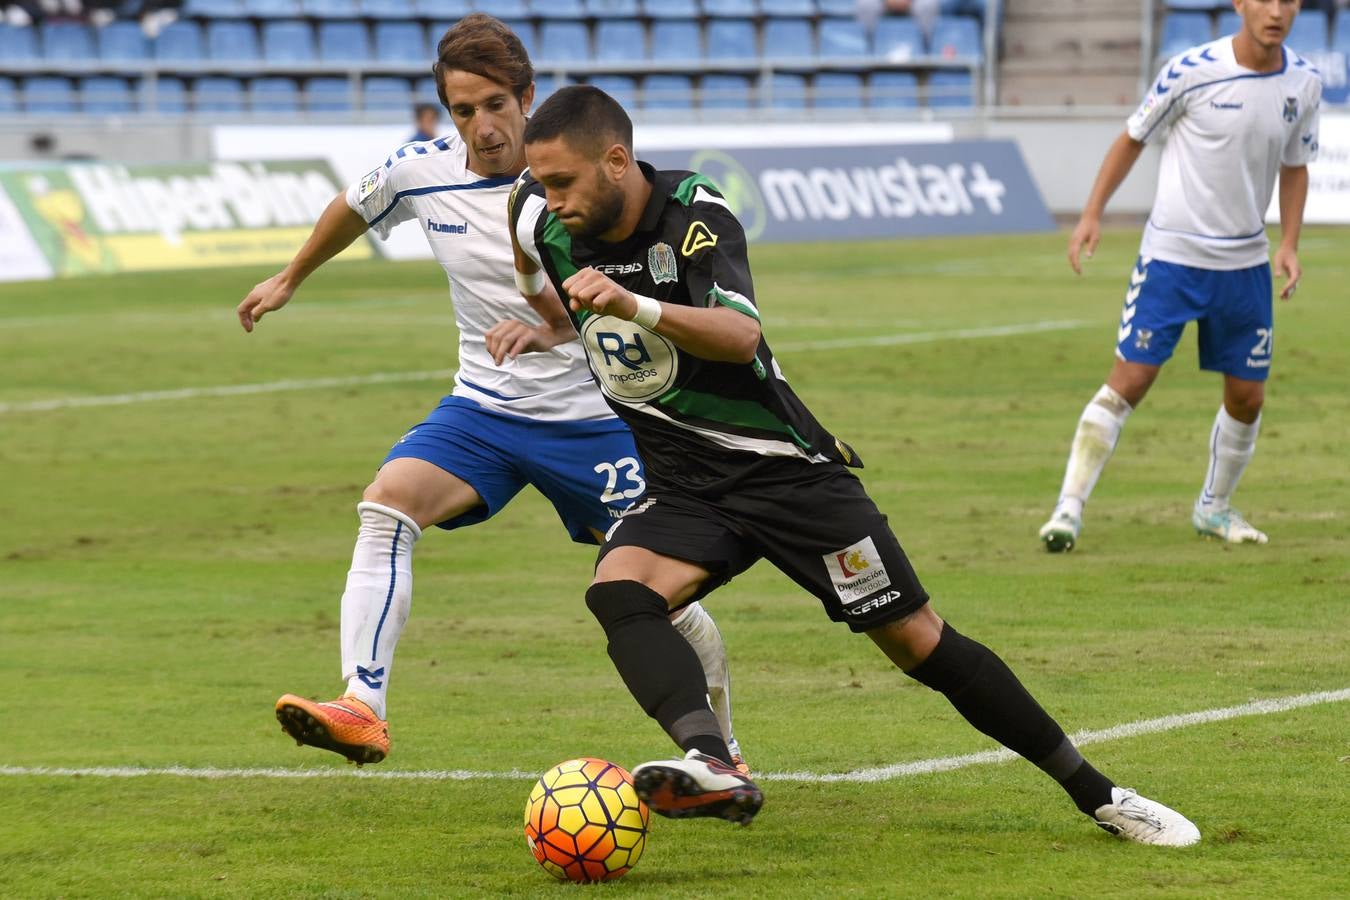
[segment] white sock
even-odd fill
[[[732,731],[730,696],[730,682],[725,645],[717,625],[709,614],[697,601],[683,608],[672,622],[678,631],[696,651],[705,673],[709,692],[708,697],[710,705],[733,755],[740,752]]]
[[[1254,454],[1255,446],[1260,425],[1260,415],[1251,425],[1241,422],[1230,415],[1221,404],[1211,433],[1209,466],[1199,503],[1208,511],[1219,512],[1228,509],[1230,499],[1246,466]]]
[[[368,501],[357,504],[360,526],[341,606],[341,640],[343,676],[347,681],[347,692],[366,703],[381,718],[386,718],[386,695],[395,647],[409,615],[412,592],[412,549],[422,531],[410,517],[395,509]]]
[[[1056,509],[1065,511],[1077,518],[1081,517],[1083,509],[1107,461],[1113,452],[1122,429],[1133,408],[1112,388],[1104,384],[1085,408],[1077,427]]]

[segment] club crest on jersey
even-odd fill
[[[890,579],[872,538],[868,536],[857,542],[836,552],[824,555],[823,560],[830,575],[837,595],[846,604],[863,600],[891,586]]]
[[[677,264],[673,248],[664,242],[659,242],[648,249],[648,269],[655,284],[678,281],[678,275]]]
[[[1286,97],[1283,111],[1283,117],[1285,121],[1291,123],[1295,122],[1298,116],[1298,103],[1296,97]]]
[[[700,250],[717,246],[718,236],[710,230],[708,226],[699,219],[690,224],[682,243],[681,254],[687,258]]]
[[[361,180],[358,192],[357,203],[363,203],[371,196],[372,196],[383,182],[386,170],[383,166],[370,172]]]

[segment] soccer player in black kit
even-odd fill
[[[759,786],[735,769],[707,698],[699,658],[669,622],[667,611],[705,595],[764,557],[821,601],[829,617],[869,636],[904,673],[942,694],[971,725],[1031,761],[1060,784],[1080,810],[1112,832],[1146,844],[1185,846],[1199,841],[1199,829],[1177,812],[1115,784],[1091,766],[997,655],[938,617],[894,534],[852,470],[863,465],[853,449],[826,430],[790,389],[761,333],[743,229],[713,184],[698,174],[655,170],[633,158],[631,121],[621,107],[597,87],[576,86],[560,89],[532,115],[524,135],[528,166],[509,202],[519,287],[545,321],[533,334],[488,347],[498,360],[580,337],[596,380],[613,409],[632,429],[650,481],[646,499],[619,519],[606,538],[585,600],[607,635],[609,655],[635,699],[687,754],[682,758],[645,763],[632,770],[637,791],[655,811],[669,817],[712,816],[747,824],[763,803]]]

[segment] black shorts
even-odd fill
[[[741,481],[734,490],[714,499],[653,488],[642,502],[622,516],[607,536],[599,558],[619,546],[637,546],[700,565],[713,573],[691,600],[700,598],[764,558],[820,600],[831,620],[848,623],[853,632],[863,632],[914,613],[929,599],[886,519],[853,474],[842,465],[818,464],[792,468],[792,478],[763,478]]]

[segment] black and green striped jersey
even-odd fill
[[[702,492],[718,490],[750,470],[787,461],[862,466],[854,451],[823,428],[787,383],[762,336],[754,360],[746,364],[712,361],[693,356],[660,335],[625,319],[569,310],[595,378],[611,407],[631,427],[652,483]],[[593,267],[631,292],[671,303],[706,308],[718,303],[758,320],[743,228],[715,186],[702,175],[681,171],[659,171],[639,163],[654,190],[633,235],[618,243],[571,236],[558,218],[547,210],[542,186],[524,172],[510,201],[511,226],[524,252],[543,268],[561,298],[563,281],[583,267]]]

